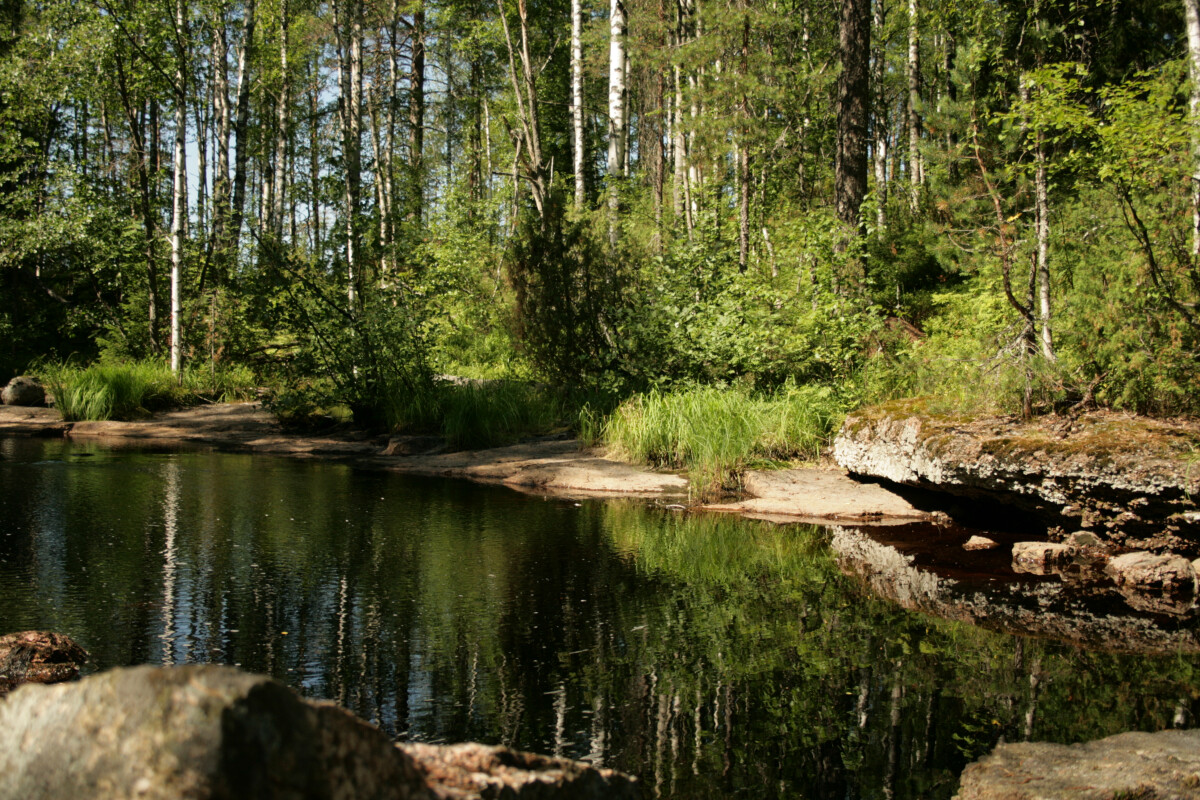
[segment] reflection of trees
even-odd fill
[[[533,500],[500,490],[244,456],[102,454],[83,467],[26,470],[27,492],[55,504],[50,516],[33,502],[3,500],[22,519],[22,543],[0,543],[21,567],[0,569],[0,623],[28,620],[19,627],[57,627],[85,643],[101,667],[174,655],[179,661],[228,661],[275,675],[311,695],[335,698],[398,736],[437,741],[476,739],[583,758],[638,773],[665,795],[719,797],[736,790],[751,796],[948,797],[961,766],[1003,737],[1077,741],[1127,729],[1167,727],[1196,694],[1196,658],[1138,658],[1085,652],[923,616],[875,598],[839,571],[818,528],[772,526],[725,517],[680,516],[623,503],[583,505]],[[174,553],[171,591],[163,580],[167,552]]]

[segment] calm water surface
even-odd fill
[[[805,525],[776,527],[728,517],[682,515],[633,503],[547,500],[463,482],[421,480],[329,464],[204,452],[117,451],[58,441],[0,439],[0,631],[47,629],[69,634],[92,653],[94,669],[133,664],[228,663],[275,676],[308,696],[335,699],[400,739],[439,742],[478,740],[594,761],[642,776],[654,797],[949,798],[961,768],[1003,738],[1078,741],[1131,729],[1153,730],[1196,721],[1200,658],[1191,654],[1123,655],[1004,633],[912,612],[871,593],[869,581],[843,575],[830,544],[839,534]]]

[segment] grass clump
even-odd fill
[[[741,475],[748,466],[765,461],[816,460],[832,435],[843,411],[828,387],[790,386],[772,396],[755,396],[740,388],[702,387],[667,393],[653,392],[632,397],[616,409],[603,426],[602,441],[618,455],[632,461],[663,467],[687,469],[693,490],[702,496],[739,486]]]
[[[83,367],[65,364],[42,368],[40,375],[65,421],[126,420],[168,408],[191,405],[203,401],[224,401],[252,396],[254,389],[253,375],[245,367],[216,370],[205,368],[185,370],[180,376],[173,375],[166,365],[145,361],[103,363]]]
[[[556,397],[537,386],[507,381],[492,383],[471,383],[441,387],[439,400],[442,433],[451,446],[484,448],[510,444],[529,436],[544,434],[561,425],[562,409]]]

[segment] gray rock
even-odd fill
[[[1080,530],[1072,533],[1065,538],[1064,543],[1077,548],[1084,549],[1093,549],[1097,550],[1106,548],[1105,543],[1095,534],[1089,531]]]
[[[46,394],[44,388],[38,379],[30,376],[19,376],[12,379],[0,392],[0,400],[4,405],[17,406],[46,406]]]
[[[1041,575],[1053,573],[1070,563],[1076,551],[1074,547],[1061,543],[1039,542],[1020,542],[1013,545],[1013,558],[1012,562],[1014,571]]]
[[[382,732],[335,705],[304,700],[272,679],[221,666],[191,666],[168,669],[145,667],[112,670],[72,684],[21,686],[0,704],[0,798],[191,798],[195,800],[235,798],[404,798],[468,800],[481,797],[550,798],[606,796],[637,797],[637,782],[620,774],[558,759],[543,759],[498,748],[463,765],[459,772],[481,772],[473,781],[437,782],[452,772],[455,756],[438,748],[413,754],[393,745]]]
[[[957,800],[1113,800],[1117,798],[1143,798],[1147,800],[1181,800],[1200,797],[1200,729],[1183,731],[1173,730],[1156,733],[1131,732],[1081,744],[1020,743],[1002,744],[989,755],[968,766],[962,775]]]

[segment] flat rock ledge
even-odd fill
[[[991,754],[968,766],[962,775],[957,800],[1115,800],[1122,798],[1141,800],[1193,800],[1200,797],[1200,729],[1163,731],[1158,733],[1129,732],[1081,744],[1017,743],[999,745]]]
[[[582,448],[577,440],[553,438],[486,450],[447,452],[440,438],[424,436],[374,437],[352,431],[318,435],[288,431],[259,403],[226,403],[162,413],[143,420],[66,423],[55,409],[0,406],[0,435],[64,436],[78,441],[96,441],[108,446],[164,447],[191,446],[292,457],[340,460],[362,467],[423,476],[457,478],[502,485],[526,492],[572,497],[630,496],[687,503],[690,488],[685,475],[653,470],[606,458],[602,453]],[[865,523],[908,522],[932,517],[881,486],[858,482],[836,471],[811,469],[748,473],[745,479],[746,499],[702,508],[782,522],[837,520]]]
[[[1108,412],[1089,413],[1074,420],[1052,417],[1025,424],[1009,416],[979,419],[927,413],[920,401],[903,401],[861,410],[847,418],[832,447],[835,461],[851,473],[964,496],[997,499],[1043,515],[1068,530],[1089,529],[1112,545],[1152,551],[1173,550],[1200,555],[1200,467],[1195,458],[1200,449],[1200,423],[1194,420],[1161,421]]]
[[[305,700],[274,680],[228,667],[207,665],[170,668],[138,667],[111,670],[71,684],[21,686],[0,703],[0,797],[40,800],[143,798],[150,800],[186,797],[195,800],[311,798],[461,800],[492,798],[611,798],[618,800],[640,797],[640,784],[630,776],[572,761],[471,744],[450,746],[394,745],[381,731],[333,704]]]
[[[705,505],[704,510],[739,513],[752,518],[783,522],[813,522],[842,521],[866,524],[904,524],[932,519],[934,515],[914,507],[908,501],[878,484],[861,482],[837,471],[818,469],[791,469],[766,472],[750,471],[744,476],[744,489],[748,497],[737,502]]]

